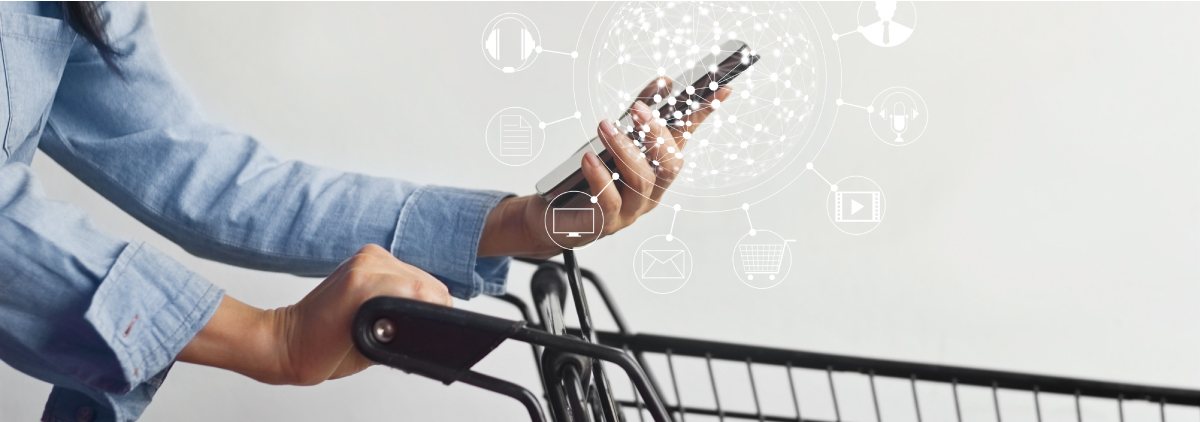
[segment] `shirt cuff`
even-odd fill
[[[477,253],[486,218],[501,200],[512,195],[503,192],[471,190],[437,186],[424,186],[414,191],[401,211],[391,251],[398,259],[427,271],[446,284],[451,295],[461,299],[470,299],[480,294],[499,295],[504,293],[510,257],[478,258]]]
[[[88,392],[91,397],[101,396],[113,410],[117,421],[135,421],[148,404],[179,352],[207,323],[215,312],[224,296],[224,291],[160,252],[139,241],[125,247],[93,296],[92,303],[84,315],[114,353],[124,374],[125,384],[110,386],[89,386],[104,392]]]

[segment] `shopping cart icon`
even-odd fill
[[[783,255],[788,243],[796,240],[786,240],[781,244],[744,244],[738,245],[743,266],[743,270],[747,275],[748,279],[753,280],[754,274],[761,274],[768,275],[770,280],[775,280],[775,275],[780,272],[782,265]]]

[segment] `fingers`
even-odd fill
[[[702,99],[699,105],[692,105],[692,113],[687,116],[682,120],[684,126],[670,128],[680,136],[679,149],[685,147],[689,139],[682,133],[695,133],[699,125],[704,122],[709,115],[716,109],[713,105],[714,100],[721,102],[726,101],[730,96],[732,92],[732,88],[728,86],[722,86],[708,98]]]
[[[595,199],[595,203],[601,210],[604,216],[616,216],[620,211],[622,203],[621,197],[613,179],[612,175],[593,152],[587,152],[582,163],[582,172],[589,185],[591,194]]]
[[[668,77],[659,77],[651,81],[637,96],[636,101],[648,104],[653,104],[657,102],[654,98],[657,94],[660,97],[669,95],[673,86],[673,82]]]
[[[621,189],[622,193],[621,216],[625,218],[635,218],[644,205],[653,187],[654,175],[649,163],[642,156],[640,149],[608,120],[603,120],[600,125],[599,135],[606,148],[615,158],[618,173],[622,182],[627,189]]]

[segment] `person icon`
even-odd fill
[[[914,29],[893,20],[898,5],[896,0],[875,0],[875,8],[880,20],[867,26],[859,26],[858,31],[870,42],[881,47],[892,47],[900,44],[909,38]]]

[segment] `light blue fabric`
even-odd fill
[[[362,246],[374,243],[390,249],[395,256],[438,277],[457,298],[503,293],[509,258],[477,258],[476,251],[486,216],[507,193],[429,186],[326,169],[298,162],[277,160],[252,138],[211,123],[159,51],[144,3],[105,3],[110,40],[125,56],[118,61],[122,76],[107,68],[95,48],[63,22],[57,3],[4,3],[0,3],[0,51],[4,80],[0,90],[0,280],[0,358],[18,370],[56,385],[44,419],[73,421],[75,409],[63,404],[95,401],[100,419],[134,420],[142,413],[180,350],[211,317],[225,292],[148,245],[101,232],[78,207],[46,199],[29,164],[38,148],[120,208],[195,255],[243,267],[309,276],[325,276]]]

